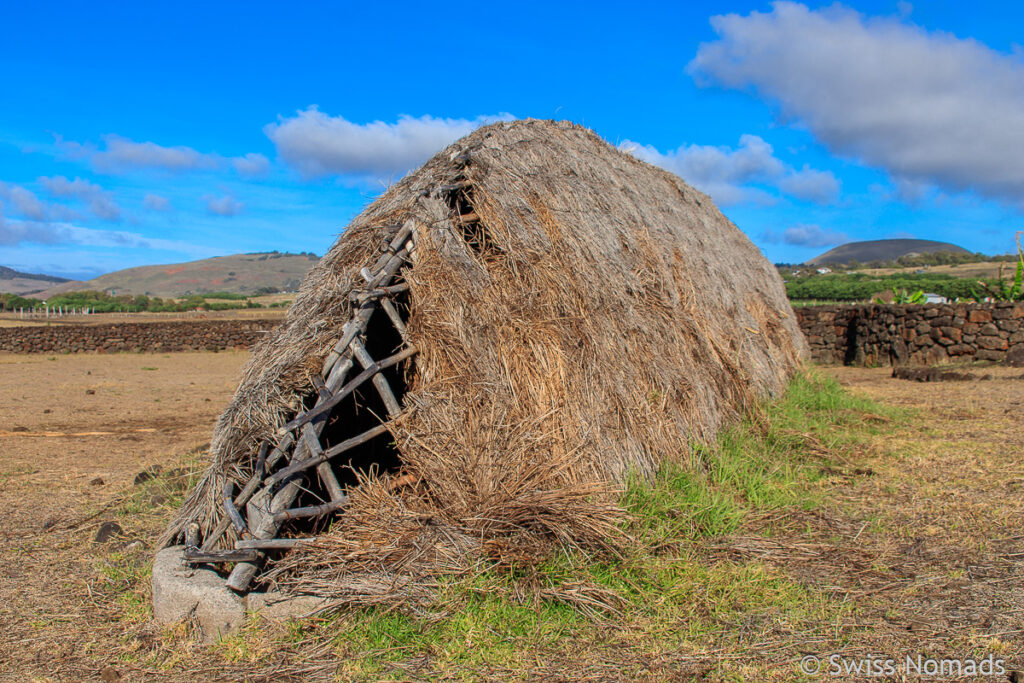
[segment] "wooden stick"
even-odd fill
[[[353,296],[357,302],[361,304],[368,301],[398,294],[408,291],[410,287],[408,282],[404,282],[399,284],[376,288],[365,292],[353,292]]]
[[[264,473],[264,468],[272,467],[279,457],[284,455],[276,446],[268,456],[265,449],[269,448],[269,443],[264,442],[257,458],[257,463],[252,476],[240,493],[234,500],[234,505],[236,509],[247,504],[259,485]],[[218,542],[232,522],[229,518],[222,518],[212,532],[205,540],[202,547],[204,551],[212,550],[214,545]],[[290,444],[293,440],[292,435],[288,434],[281,441]],[[276,452],[277,457],[273,456]]]
[[[279,526],[273,517],[279,512],[287,508],[298,495],[302,487],[300,482],[293,479],[285,484],[277,494],[272,498],[266,514],[260,521],[253,534],[257,539],[267,540],[274,537]],[[234,590],[240,592],[246,591],[259,568],[258,562],[262,559],[262,553],[254,559],[238,563],[232,571],[225,585]],[[295,451],[303,450],[301,442]]]
[[[344,499],[318,505],[284,510],[275,514],[274,518],[276,522],[281,523],[288,520],[323,516],[336,511],[345,505],[348,501],[347,496]]]
[[[405,324],[391,301],[387,299],[381,299],[379,303],[404,341],[408,342],[408,338]],[[372,277],[367,268],[360,272],[368,282],[372,281]]]
[[[448,184],[441,185],[436,188],[436,191],[442,193],[449,193],[469,187],[473,184],[467,180],[461,180],[463,181],[458,181]]]
[[[342,357],[334,366],[326,381],[327,390],[333,394],[343,382],[352,368],[353,362],[350,350],[346,350]]]
[[[380,371],[403,361],[416,354],[418,350],[413,344],[390,357],[373,364],[347,383],[332,396],[329,400],[319,403],[307,412],[300,415],[282,427],[282,431],[290,431],[314,419],[320,415],[330,410],[340,402],[360,385]]]
[[[318,393],[318,397],[322,400],[325,400],[331,396],[330,392],[327,388],[324,380],[321,375],[314,375],[312,379],[313,384]]]
[[[374,302],[368,301],[360,305],[353,318],[342,327],[342,336],[325,359],[321,375],[329,377],[336,363],[341,359],[352,339],[363,332],[375,309]]]
[[[390,256],[397,253],[412,233],[416,224],[415,220],[409,219],[403,225],[399,231],[389,244],[385,251],[371,269],[377,271],[383,268]]]
[[[253,470],[258,473],[263,470],[270,450],[270,442],[264,441],[261,445],[257,457],[256,464]]]
[[[301,433],[305,443],[306,447],[309,452],[311,457],[317,457],[321,455],[323,451],[319,441],[318,435],[310,424],[307,423],[302,426]]]
[[[291,447],[294,442],[294,437],[288,432],[282,434],[276,446],[269,453],[265,466],[267,471],[274,467],[279,460],[285,456],[287,450]]]
[[[393,325],[398,332],[403,341],[408,342],[408,336],[406,326],[394,305],[389,299],[381,299],[380,304],[391,321]]]
[[[265,485],[272,486],[279,482],[284,480],[297,473],[326,461],[350,449],[367,442],[380,435],[388,432],[387,425],[380,424],[361,434],[341,442],[325,450],[319,458],[296,463],[276,472],[265,480]]]
[[[263,550],[291,549],[300,545],[316,541],[317,537],[311,537],[307,538],[277,539],[258,540],[256,539],[250,540],[244,540],[236,542],[236,549],[241,550],[250,550],[254,549]]]
[[[273,538],[280,525],[275,515],[285,510],[297,498],[300,488],[299,483],[294,479],[285,483],[277,494],[272,498],[265,515],[260,519],[253,534],[256,538],[265,540]],[[404,245],[401,249],[387,259],[368,289],[373,289],[386,284],[399,270],[411,245],[408,239],[414,225],[413,221],[408,221],[388,248]],[[253,561],[241,562],[235,566],[226,584],[229,588],[241,592],[246,591],[259,568],[260,555]],[[363,304],[350,322],[349,332],[342,336],[351,336],[353,341],[364,330],[375,306]],[[331,374],[345,350],[353,345],[351,341],[343,346],[339,343],[325,361],[323,374],[329,378],[325,385],[330,386]],[[306,460],[313,455],[309,448],[308,438],[304,438],[298,442],[292,456],[292,464]],[[290,424],[289,430],[311,421],[315,416],[312,411],[307,411],[299,424]],[[337,392],[330,400],[320,400],[314,410],[340,400]],[[370,359],[375,371],[370,375],[375,375],[383,368]],[[315,428],[318,436],[326,421],[321,421]],[[415,353],[415,348],[411,347],[405,350],[407,357]],[[360,384],[351,382],[345,386],[352,385],[349,391],[353,391]],[[393,364],[399,362],[400,353],[392,356]],[[326,505],[341,505],[341,499],[333,501]],[[318,414],[324,414],[330,407],[319,410]],[[248,524],[253,525],[252,514]],[[329,469],[329,462],[322,465]]]
[[[233,503],[232,496],[234,489],[234,483],[229,479],[225,484],[224,490],[223,505],[228,517],[231,521],[240,535],[244,538],[249,534],[245,521],[238,510]]]
[[[213,551],[197,550],[190,550],[186,549],[184,556],[186,561],[193,563],[216,563],[239,562],[250,562],[259,558],[262,554],[258,551],[254,549],[218,550]]]
[[[463,223],[471,223],[479,221],[479,216],[474,212],[470,212],[458,216],[459,220]]]
[[[378,371],[373,374],[372,381],[383,401],[390,418],[395,419],[401,412],[401,408],[390,387],[385,376]],[[367,370],[380,367],[374,360],[358,340],[354,340],[352,346],[354,355],[357,361]]]
[[[326,458],[323,457],[323,450],[318,437],[312,426],[308,423],[302,426],[302,433],[311,456],[296,465],[317,461],[317,472],[332,501],[337,501],[343,499],[345,495],[343,490]]]
[[[369,287],[366,289],[373,289],[387,284],[397,273],[402,264],[405,262],[408,251],[412,247],[412,242],[406,242],[402,248],[391,256],[373,279],[369,281]]]
[[[321,375],[327,375],[355,337],[363,332],[375,307],[372,302],[368,301],[361,305],[354,316],[343,328],[342,337],[334,347],[325,360]],[[388,256],[379,272],[369,280],[369,290],[385,285],[397,272],[404,261],[412,242],[393,255]],[[408,239],[407,233],[403,239]]]

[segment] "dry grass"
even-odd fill
[[[0,621],[0,678],[7,680],[94,680],[108,667],[125,681],[262,680],[665,680],[695,678],[717,681],[793,681],[800,655],[836,652],[1008,657],[1009,668],[1022,668],[1021,531],[1024,435],[1018,420],[1024,397],[1018,370],[992,368],[990,381],[924,384],[890,379],[885,369],[834,368],[824,371],[879,406],[810,390],[801,402],[763,411],[713,448],[693,451],[699,478],[666,477],[622,500],[636,518],[618,556],[555,552],[543,558],[516,554],[513,544],[457,576],[442,578],[411,609],[351,608],[335,616],[282,625],[255,621],[241,634],[204,649],[184,625],[167,629],[150,623],[148,573],[155,540],[198,471],[197,450],[214,417],[213,407],[171,430],[134,442],[107,435],[78,440],[4,437],[6,452],[21,454],[5,465],[0,498],[8,514],[0,544]],[[4,419],[36,431],[43,423],[69,433],[90,424],[115,432],[117,417],[136,406],[135,392],[106,398],[104,411],[79,419],[75,410],[60,415],[18,411],[22,405],[44,406],[53,400],[55,384],[83,361],[96,361],[92,375],[73,376],[58,391],[73,397],[98,370],[117,374],[118,382],[146,387],[158,366],[168,380],[191,371],[206,378],[188,390],[226,401],[243,354],[128,355],[82,358],[4,357]],[[117,521],[126,533],[110,545],[91,540],[104,521]],[[164,401],[147,406],[154,427],[178,412],[163,391]],[[134,473],[157,462],[165,466],[161,475],[135,486]],[[52,442],[74,446],[68,453],[41,446]],[[87,483],[98,473],[110,483],[95,488]],[[789,463],[789,470],[759,466],[767,462]],[[136,538],[147,547],[128,549],[123,544]]]
[[[1013,273],[1013,263],[999,262],[993,261],[991,262],[967,263],[956,265],[943,265],[931,266],[926,269],[929,274],[946,274],[954,277],[978,279],[985,278],[994,278],[1000,275],[1000,267],[1002,267],[1004,277]],[[898,274],[909,274],[921,269],[920,265],[913,267],[875,268],[863,268],[855,271],[875,276],[880,276]]]

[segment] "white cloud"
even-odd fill
[[[831,172],[813,170],[806,167],[801,171],[796,171],[774,156],[773,147],[757,135],[742,135],[736,149],[697,145],[687,145],[662,153],[652,146],[626,141],[620,146],[636,157],[674,173],[710,196],[720,205],[725,206],[748,202],[757,203],[771,203],[775,199],[756,184],[771,186],[797,198],[822,203],[833,201],[839,193],[839,183]]]
[[[104,135],[105,150],[94,153],[91,158],[93,165],[100,170],[108,170],[119,171],[127,169],[158,169],[172,171],[181,171],[216,167],[215,160],[187,146],[165,147],[152,142],[137,142],[118,135]]]
[[[213,215],[224,216],[234,216],[241,212],[245,205],[230,195],[225,195],[218,197],[210,195],[206,195],[202,198],[206,205],[207,212]]]
[[[263,154],[249,153],[243,156],[227,158],[215,153],[204,153],[187,146],[164,146],[150,141],[138,142],[116,134],[102,135],[103,149],[99,149],[96,145],[64,140],[57,135],[56,146],[66,158],[86,160],[97,171],[108,173],[122,173],[140,170],[157,170],[175,173],[208,170],[223,170],[230,165],[242,176],[263,176],[269,171],[270,163]]]
[[[153,211],[168,211],[172,208],[168,198],[154,194],[148,193],[144,196],[143,205],[146,209]]]
[[[270,162],[264,155],[256,153],[250,153],[243,156],[232,159],[232,164],[236,171],[241,175],[251,177],[261,177],[266,175],[270,169]]]
[[[920,204],[932,191],[932,187],[927,182],[900,177],[895,177],[893,180],[895,187],[895,194],[899,199],[912,205]]]
[[[48,245],[81,245],[85,246],[188,250],[195,249],[189,245],[167,240],[147,238],[136,233],[86,228],[63,222],[28,221],[8,219],[0,213],[0,245],[13,246],[29,243]]]
[[[803,170],[793,172],[778,181],[778,186],[781,191],[796,198],[821,204],[826,204],[835,201],[839,194],[839,182],[831,171],[822,171],[811,169],[805,166]]]
[[[783,118],[800,122],[834,152],[863,160],[905,181],[934,184],[951,191],[973,190],[985,196],[1024,205],[1024,63],[1020,58],[997,53],[979,42],[940,32],[929,32],[897,18],[867,18],[839,5],[814,11],[793,2],[777,2],[770,13],[731,14],[711,19],[720,39],[701,45],[689,69],[699,82],[755,91],[780,105]]]
[[[14,212],[31,220],[45,220],[49,214],[46,205],[31,191],[19,186],[0,182],[0,198],[10,205]]]
[[[111,195],[100,186],[80,178],[76,178],[72,181],[63,176],[43,177],[38,179],[52,196],[77,199],[87,204],[94,215],[103,220],[119,222],[122,218],[120,209],[113,199]]]
[[[264,131],[274,144],[280,157],[307,178],[330,175],[351,175],[364,180],[378,178],[387,179],[404,173],[421,164],[450,143],[487,123],[512,119],[512,115],[482,116],[472,120],[402,116],[394,123],[379,121],[363,124],[353,123],[340,116],[330,116],[310,107],[289,118],[265,126]]]
[[[845,233],[835,232],[823,229],[817,225],[809,225],[799,224],[786,229],[780,234],[770,230],[766,231],[763,236],[766,241],[804,247],[821,247],[835,245],[849,241],[849,237]]]

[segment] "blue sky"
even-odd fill
[[[1024,50],[1019,43],[1024,10],[1011,4],[943,2],[842,4],[726,3],[408,3],[6,3],[0,18],[0,266],[85,278],[124,267],[266,250],[325,252],[350,220],[386,186],[451,141],[487,121],[509,117],[566,118],[589,127],[611,143],[680,175],[705,192],[774,261],[799,262],[843,241],[907,236],[952,241],[973,251],[1008,253],[1024,214]]]

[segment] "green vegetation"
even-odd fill
[[[20,308],[31,308],[39,303],[37,300],[26,298],[14,294],[4,293],[0,295],[0,311],[7,311],[16,310]]]
[[[980,253],[966,253],[946,251],[938,251],[910,256],[902,256],[895,259],[885,259],[862,262],[854,260],[836,264],[832,263],[815,265],[814,268],[824,265],[852,270],[866,269],[923,267],[947,265],[953,266],[972,263],[1001,262],[1012,262],[1017,260],[1016,255],[1010,253],[999,255],[988,255]],[[796,264],[776,264],[782,269],[799,269],[809,267]]]
[[[227,300],[244,301],[248,298],[247,295],[235,293],[223,292],[210,292],[208,293],[203,293],[202,296],[207,299],[216,299]]]
[[[1001,265],[997,284],[987,284],[983,280],[977,283],[982,287],[981,294],[972,290],[973,297],[979,301],[985,298],[989,298],[996,301],[1024,301],[1024,249],[1022,249],[1020,239],[1023,232],[1018,232],[1016,236],[1018,251],[1017,263],[1013,279],[1009,282],[1003,281]]]
[[[896,291],[902,290],[932,292],[949,299],[974,300],[973,290],[977,287],[979,281],[945,274],[925,273],[900,273],[881,276],[862,273],[820,275],[797,279],[790,279],[785,283],[787,295],[791,300],[805,300],[810,299],[840,301],[869,301],[876,295],[887,290]],[[987,286],[995,286],[999,283],[995,278],[980,281]]]
[[[915,292],[909,292],[905,289],[901,289],[893,291],[893,299],[891,303],[898,304],[922,304],[927,302],[927,298],[923,290],[918,290]],[[881,304],[890,303],[881,298],[876,298],[875,303]]]
[[[182,312],[192,310],[226,310],[242,308],[262,308],[262,304],[252,301],[245,295],[221,292],[193,295],[178,299],[154,297],[143,295],[111,295],[105,292],[89,291],[63,293],[46,299],[46,305],[52,308],[63,306],[70,308],[82,309],[87,308],[96,313],[123,312]],[[15,310],[19,308],[43,308],[43,300],[25,298],[3,293],[0,297],[0,310]]]
[[[871,268],[919,267],[945,265],[957,265],[971,263],[979,263],[997,261],[1012,261],[1016,258],[1011,254],[1006,254],[993,256],[980,253],[964,253],[943,251],[928,253],[911,256],[902,256],[894,260],[884,260],[865,263],[850,262],[842,266],[850,269]]]
[[[218,651],[228,661],[267,666],[284,636],[287,647],[321,651],[336,675],[345,679],[375,679],[402,673],[411,662],[429,662],[429,678],[488,678],[484,672],[523,671],[538,657],[593,657],[589,648],[632,648],[642,641],[643,652],[693,652],[705,649],[710,638],[721,648],[740,648],[761,629],[784,628],[814,632],[849,618],[850,604],[758,561],[710,560],[700,548],[738,530],[750,516],[775,510],[816,508],[822,504],[825,485],[821,472],[842,462],[868,439],[891,426],[894,411],[847,393],[833,380],[811,373],[796,377],[781,400],[756,407],[745,421],[723,432],[715,444],[692,448],[678,463],[664,467],[652,482],[633,477],[622,494],[622,504],[629,514],[623,529],[626,538],[620,554],[598,557],[562,550],[536,564],[501,566],[442,580],[435,603],[416,615],[384,608],[349,610],[321,621],[292,623],[286,635],[270,633],[259,621],[218,644]],[[645,672],[640,661],[636,670],[616,670],[616,677],[633,678]]]
[[[822,464],[829,465],[829,453],[840,452],[879,432],[877,423],[865,421],[865,416],[885,424],[889,421],[888,410],[844,391],[835,381],[816,374],[804,374],[794,378],[782,400],[761,407],[739,425],[723,431],[714,447],[695,446],[685,462],[663,467],[653,483],[634,481],[628,486],[623,502],[639,525],[637,529],[655,546],[674,538],[693,539],[732,532],[750,511],[795,506],[813,508],[819,503],[815,487]]]
[[[987,256],[982,254],[963,254],[943,251],[892,260],[866,263],[851,262],[841,266],[847,272],[820,274],[816,272],[816,267],[776,264],[785,283],[787,295],[792,302],[864,302],[873,300],[877,303],[883,303],[879,296],[888,290],[894,293],[894,303],[901,304],[925,303],[925,292],[935,293],[950,300],[977,301],[989,300],[1002,301],[1018,301],[1024,299],[1024,257],[1018,232],[1016,255]],[[947,273],[932,273],[925,270],[897,272],[885,275],[876,275],[858,271],[863,269],[924,267],[938,265],[955,265],[980,262],[1012,262],[1016,264],[1015,277],[1004,279],[1002,264],[997,277],[981,279],[957,276]]]

